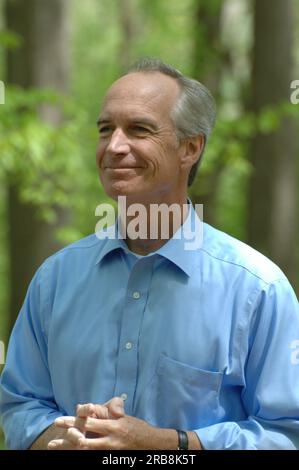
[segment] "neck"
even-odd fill
[[[146,255],[157,250],[170,240],[186,219],[188,214],[187,193],[182,198],[174,200],[159,200],[150,202],[146,201],[140,202],[133,201],[128,198],[122,200],[120,205],[119,220],[121,231],[124,236],[127,246],[131,251],[141,255]]]

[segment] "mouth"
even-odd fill
[[[136,168],[142,168],[141,166],[133,165],[120,165],[116,166],[110,165],[105,165],[104,169],[115,170],[130,170]]]
[[[134,170],[144,168],[142,167],[135,167],[137,166],[133,167],[108,167],[108,166],[104,168],[105,170],[114,171],[123,171]]]

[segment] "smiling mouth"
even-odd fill
[[[105,167],[105,169],[116,171],[138,169],[143,168],[141,167]]]

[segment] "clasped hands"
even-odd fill
[[[103,405],[93,404],[85,404],[77,406],[77,416],[63,416],[56,419],[54,423],[56,427],[64,430],[62,438],[51,440],[48,444],[48,450],[73,450],[130,449],[146,449],[147,436],[153,428],[147,423],[137,418],[125,415],[123,401],[120,397],[115,397]]]

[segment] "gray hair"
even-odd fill
[[[216,111],[216,105],[213,97],[210,91],[202,84],[195,80],[185,76],[179,71],[173,67],[159,59],[151,58],[142,58],[135,63],[128,71],[128,73],[137,72],[159,72],[169,76],[175,79],[181,88],[181,93],[172,110],[171,116],[175,126],[177,136],[180,141],[200,135],[204,135],[204,145],[197,161],[191,168],[188,179],[188,187],[193,183],[204,149],[215,123]]]

